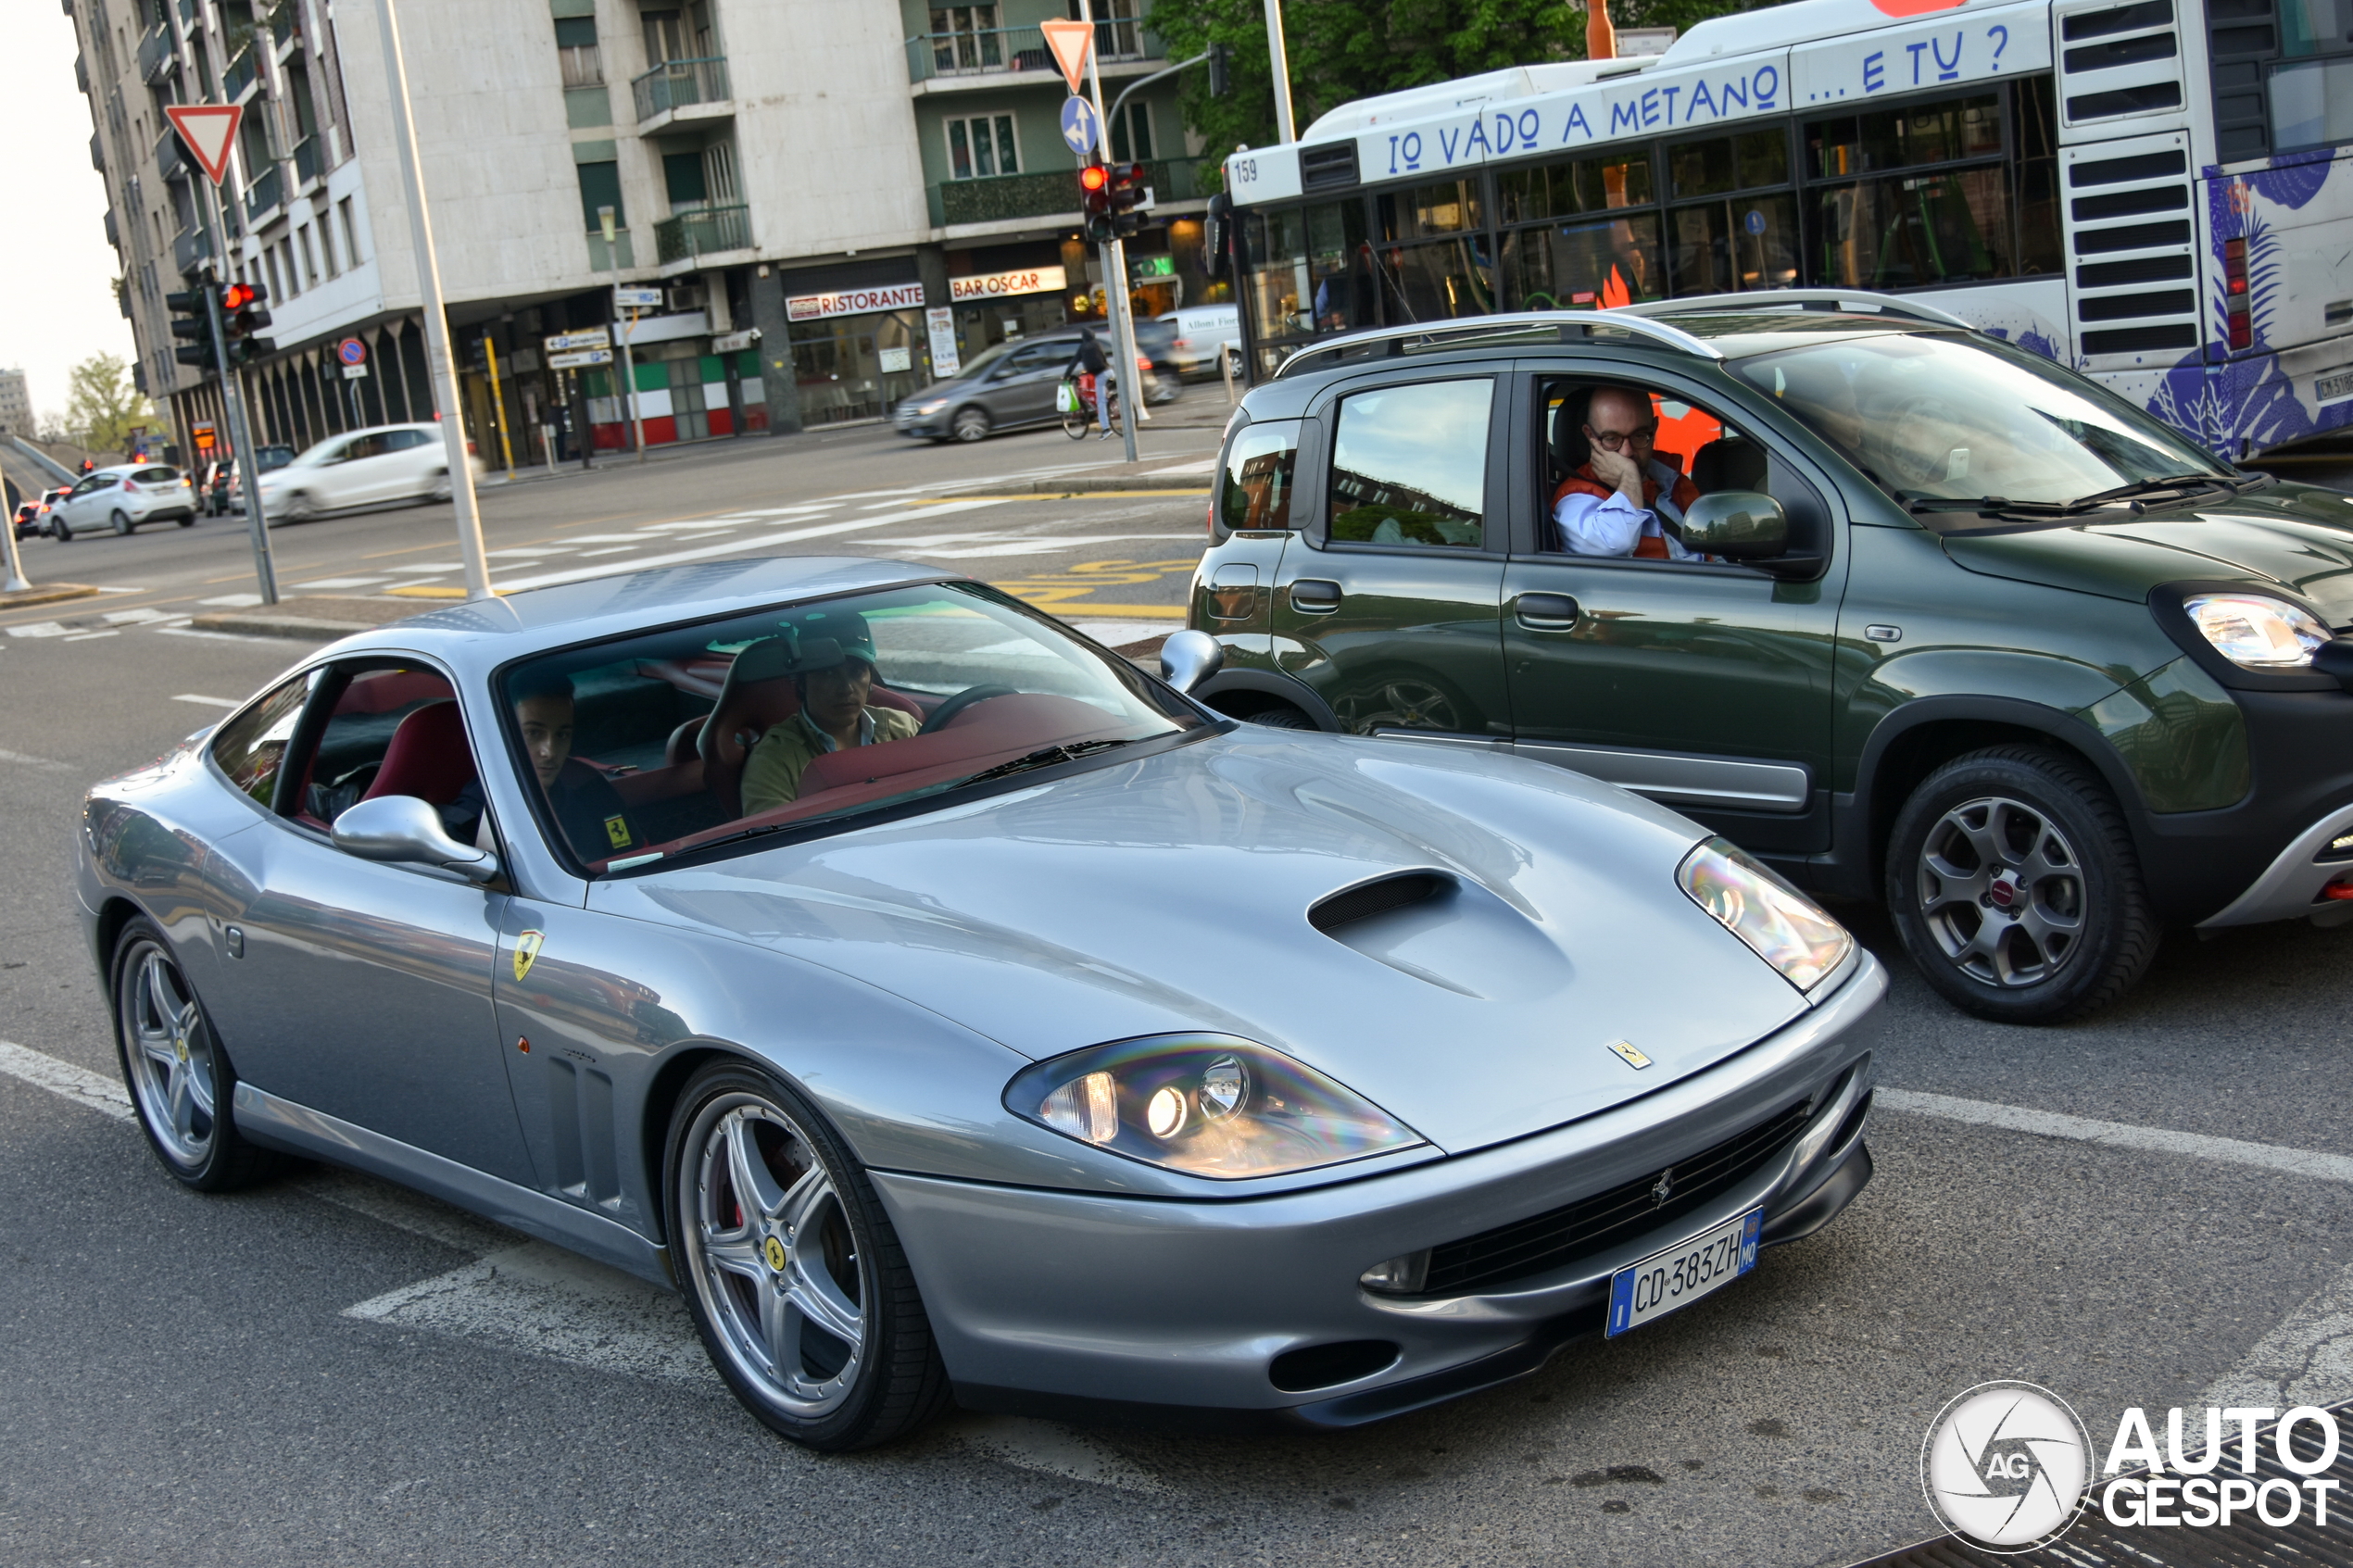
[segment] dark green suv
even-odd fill
[[[1907,950],[1941,993],[1978,1014],[2018,1022],[2069,1017],[2118,997],[2151,961],[2161,927],[2353,917],[2353,497],[2232,468],[2089,381],[1910,300],[1792,291],[1670,302],[1617,311],[1500,317],[1346,337],[1302,351],[1247,396],[1229,427],[1189,621],[1225,645],[1225,668],[1195,695],[1259,722],[1505,751],[1583,771],[1673,806],[1823,893],[1887,899]]]

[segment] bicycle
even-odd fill
[[[1056,399],[1062,410],[1061,424],[1064,433],[1074,440],[1083,440],[1093,426],[1094,395],[1094,376],[1083,372],[1078,378],[1063,382]],[[1110,433],[1120,433],[1123,428],[1121,397],[1115,383],[1104,402]]]

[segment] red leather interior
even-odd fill
[[[659,769],[612,776],[608,781],[625,804],[633,808],[676,797],[700,789],[704,782],[704,768],[700,759],[690,756],[685,762]]]
[[[418,703],[455,696],[447,681],[437,673],[424,671],[395,671],[365,673],[353,679],[339,698],[334,711],[340,715],[388,712]]]
[[[771,727],[792,718],[799,711],[799,698],[794,680],[786,671],[791,648],[785,638],[769,638],[754,642],[736,653],[711,714],[694,734],[692,745],[703,762],[705,784],[731,819],[742,813],[740,781],[749,747]],[[895,709],[923,720],[927,709],[912,697],[876,684],[867,699],[872,707]],[[669,742],[668,756],[683,762],[682,728]]]
[[[477,774],[456,702],[441,701],[418,709],[403,719],[396,731],[379,771],[363,795],[363,800],[388,796],[414,796],[436,806],[450,803]]]

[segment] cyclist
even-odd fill
[[[1114,378],[1109,374],[1110,362],[1090,328],[1083,331],[1072,358],[1063,372],[1065,379],[1085,375],[1093,379],[1095,420],[1101,431],[1100,439],[1108,439],[1112,433],[1108,417],[1108,402],[1114,390]]]

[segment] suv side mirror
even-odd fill
[[[359,858],[387,862],[422,864],[456,872],[478,884],[493,881],[501,873],[497,857],[488,851],[461,845],[447,834],[435,809],[417,797],[389,795],[356,803],[336,818],[330,834],[337,847]]]
[[[1783,555],[1789,544],[1789,519],[1780,501],[1757,492],[1722,491],[1702,495],[1687,509],[1680,533],[1687,548],[1737,561],[1765,558]]]

